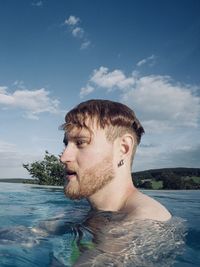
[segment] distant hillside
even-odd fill
[[[153,189],[200,189],[200,168],[185,168],[179,167],[181,168],[169,168],[155,169],[143,171],[132,173],[133,181],[136,186],[140,188]]]
[[[149,189],[200,189],[200,168],[184,168],[180,167],[182,168],[169,168],[155,169],[137,172],[132,173],[133,183],[134,183],[136,187],[140,188]],[[0,179],[0,182],[19,183],[24,183],[37,184],[36,180],[32,179],[12,178],[14,179]]]
[[[13,183],[29,183],[33,184],[34,183],[34,179],[30,179],[16,178],[3,178],[5,179],[0,179],[0,182]]]

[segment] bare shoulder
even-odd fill
[[[137,192],[131,195],[127,203],[127,210],[130,216],[137,219],[147,219],[161,221],[166,221],[170,219],[171,215],[169,211],[160,203],[151,197],[148,196],[144,194],[139,191],[137,191]]]

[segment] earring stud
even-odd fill
[[[118,163],[118,167],[122,166],[123,164],[124,166],[124,160],[123,159],[119,161],[121,162]]]

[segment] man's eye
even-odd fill
[[[68,145],[68,143],[64,143],[64,144],[65,149]]]
[[[66,148],[68,144],[68,139],[64,136],[63,143]]]
[[[68,141],[63,141],[64,147],[67,147],[68,145]]]
[[[82,147],[87,143],[86,140],[78,140],[77,139],[76,144],[78,147]]]

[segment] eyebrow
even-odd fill
[[[88,136],[84,135],[76,135],[72,136],[74,135],[67,137],[67,135],[64,135],[63,142],[64,144],[68,144],[68,140],[74,140],[72,141],[76,140],[75,141],[79,139],[92,139]]]

